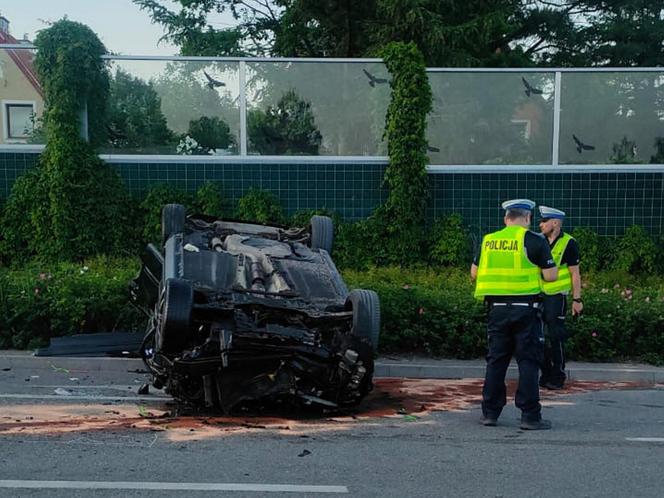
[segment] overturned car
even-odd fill
[[[329,217],[313,216],[307,228],[287,228],[220,220],[203,215],[187,216],[183,205],[167,204],[162,211],[162,251],[150,243],[143,253],[141,270],[130,286],[132,299],[148,316],[148,327],[140,352],[157,388],[163,388],[183,406],[224,411],[258,408],[270,403],[290,403],[296,406],[345,407],[356,405],[372,388],[373,354],[377,346],[380,326],[380,310],[377,293],[367,290],[348,291],[330,256],[333,242],[333,223]]]

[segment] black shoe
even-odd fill
[[[483,415],[480,419],[480,423],[484,426],[493,427],[497,426],[497,418],[493,418],[488,416]]]
[[[521,419],[520,428],[524,430],[548,430],[552,428],[552,425],[550,421],[541,419],[536,421],[530,421]]]
[[[550,390],[560,390],[564,388],[564,384],[562,383],[557,383],[549,381],[549,382],[544,383],[543,387]]]

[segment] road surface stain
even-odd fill
[[[118,402],[113,404],[94,402],[77,403],[69,402],[3,405],[0,414],[0,435],[56,435],[102,431],[136,430],[163,433],[166,440],[176,442],[268,431],[279,434],[299,436],[318,433],[348,430],[361,424],[382,424],[386,418],[405,423],[429,423],[427,417],[431,412],[468,410],[481,402],[482,379],[441,380],[389,378],[376,379],[373,391],[356,409],[327,414],[295,413],[274,415],[198,416],[172,416],[172,406],[157,400],[148,404]],[[542,391],[542,404],[547,405],[560,405],[573,403],[569,397],[561,400],[561,396],[600,390],[642,388],[643,384],[628,382],[617,383],[609,382],[575,381],[568,384],[565,389],[557,391]],[[508,403],[512,403],[517,382],[508,381]]]

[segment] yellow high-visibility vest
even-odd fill
[[[565,232],[562,237],[556,242],[552,249],[552,255],[555,263],[558,267],[558,276],[556,280],[552,282],[547,282],[543,280],[541,283],[543,292],[548,295],[552,295],[564,292],[569,292],[572,288],[572,284],[571,275],[567,264],[562,265],[561,262],[565,251],[570,241],[574,238]]]
[[[501,230],[487,235],[483,238],[476,282],[475,297],[480,299],[486,296],[521,296],[536,295],[541,292],[540,279],[540,268],[531,262],[527,257],[524,246],[525,234],[529,231],[522,226],[512,225]]]

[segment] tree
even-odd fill
[[[237,136],[239,132],[239,103],[228,88],[224,87],[223,91],[213,90],[204,85],[205,78],[203,71],[209,74],[219,74],[228,79],[236,77],[237,63],[227,65],[223,63],[193,62],[172,62],[167,64],[163,72],[152,83],[157,93],[161,96],[162,104],[161,108],[171,129],[177,134],[186,134],[192,121],[198,120],[202,116],[217,116],[228,125],[233,138],[231,145],[235,147],[237,143]]]
[[[190,121],[187,135],[195,140],[204,153],[208,153],[220,149],[226,149],[233,144],[233,138],[230,133],[230,129],[227,123],[215,116],[213,117],[203,116],[199,119]]]
[[[229,56],[268,55],[274,42],[274,34],[279,28],[279,20],[283,9],[282,5],[291,0],[197,0],[177,0],[181,7],[178,13],[167,8],[158,0],[133,0],[140,8],[149,12],[154,22],[162,25],[166,30],[165,38],[180,46],[182,55]],[[237,26],[215,30],[208,17],[229,13],[238,21]]]
[[[169,10],[158,0],[133,0],[142,8],[149,12],[153,20],[166,28],[166,37],[180,47],[184,55],[261,55],[325,57],[359,57],[376,54],[378,49],[392,41],[415,42],[422,53],[428,66],[475,66],[486,67],[542,65],[565,66],[609,65],[620,66],[659,66],[664,62],[664,20],[661,15],[661,2],[649,0],[467,0],[463,2],[445,0],[179,0],[180,12]],[[237,21],[237,26],[219,30],[212,26],[212,17],[229,12]]]
[[[370,25],[376,14],[376,0],[297,0],[284,3],[284,10],[274,37],[273,53],[289,57],[356,57],[365,54],[370,43]]]
[[[5,239],[5,249],[15,249],[17,253],[8,255],[15,261],[35,256],[43,260],[77,261],[96,254],[123,253],[133,252],[132,219],[130,197],[116,171],[100,160],[92,145],[80,137],[80,117],[83,106],[88,105],[91,142],[100,140],[102,133],[100,125],[106,122],[105,107],[109,87],[107,68],[101,57],[107,51],[102,43],[87,26],[64,19],[41,31],[35,41],[37,52],[35,67],[44,91],[47,107],[44,114],[47,143],[36,167],[15,183],[5,208],[2,223]]]
[[[322,139],[322,135],[316,126],[310,103],[300,99],[294,90],[290,90],[280,99],[276,105],[268,107],[266,111],[256,110],[248,112],[248,135],[252,149],[264,155],[283,155],[304,154],[317,155]]]
[[[161,99],[155,90],[153,84],[132,76],[119,68],[111,81],[110,89],[108,125],[109,142],[114,148],[125,149],[139,149],[143,152],[153,150],[157,147],[171,144],[174,140],[174,135],[168,128],[166,119],[161,109]]]
[[[564,66],[610,66],[615,67],[638,66],[661,66],[664,62],[664,21],[661,2],[650,0],[539,0],[532,2],[523,2],[529,4],[527,21],[537,40],[539,47],[534,61],[541,65]]]
[[[479,65],[486,60],[503,65],[512,60],[521,62],[521,50],[512,50],[511,43],[533,34],[517,23],[528,9],[526,0],[469,0],[462,3],[451,0],[218,0],[179,0],[180,12],[168,10],[159,0],[133,0],[137,5],[148,11],[154,21],[164,26],[167,32],[165,37],[180,46],[184,55],[258,55],[328,57],[358,57],[375,54],[378,49],[391,41],[415,42],[423,53],[427,64],[464,64]],[[239,23],[235,27],[215,30],[209,21],[213,15],[230,12]]]

